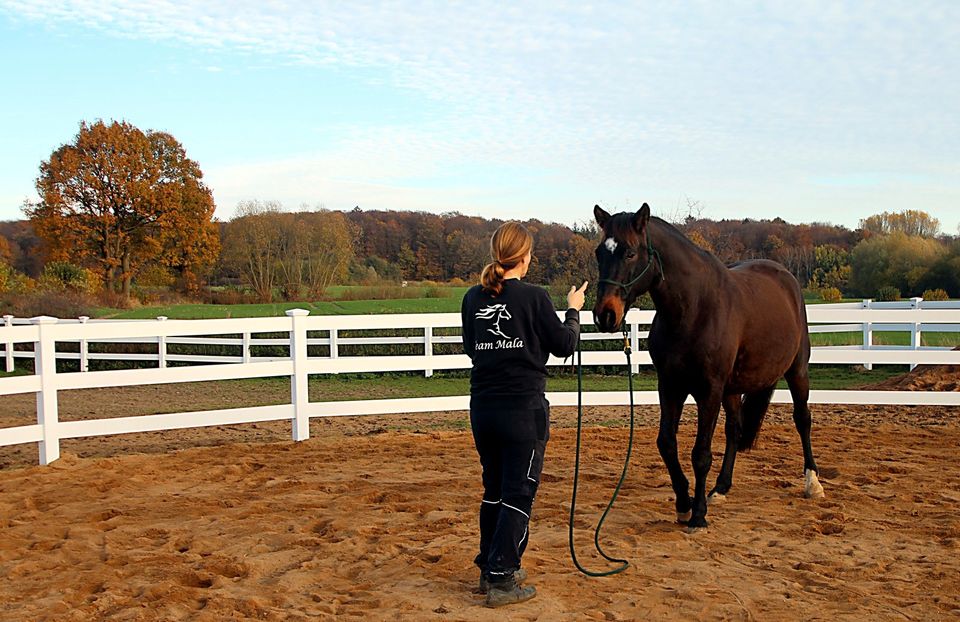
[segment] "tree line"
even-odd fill
[[[332,285],[394,283],[404,280],[473,283],[489,256],[489,237],[503,221],[453,212],[442,214],[359,209],[336,211],[303,206],[291,212],[275,201],[244,200],[229,221],[215,221],[212,193],[204,184],[199,164],[187,157],[184,147],[169,133],[141,130],[125,122],[82,123],[74,140],[59,147],[40,165],[36,185],[40,200],[23,206],[28,220],[0,223],[0,296],[58,287],[124,299],[146,290],[166,289],[194,297],[226,288],[263,301],[319,298]],[[960,297],[960,240],[941,233],[938,221],[919,209],[879,214],[864,219],[856,230],[829,224],[790,224],[781,219],[711,220],[692,210],[684,217],[672,219],[690,240],[728,263],[750,258],[769,258],[783,263],[807,288],[829,295],[886,298],[919,295]],[[594,276],[594,251],[599,233],[591,220],[569,226],[530,219],[523,221],[535,237],[534,259],[528,277],[532,282],[565,286]]]

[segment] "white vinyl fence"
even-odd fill
[[[40,464],[48,464],[59,457],[59,439],[279,420],[290,420],[293,440],[308,439],[310,417],[467,410],[469,396],[318,402],[308,401],[307,375],[368,372],[422,371],[429,376],[434,370],[467,369],[471,364],[465,354],[435,354],[437,344],[460,343],[458,313],[309,317],[307,310],[290,310],[285,317],[201,320],[95,321],[84,318],[68,321],[44,316],[23,321],[5,315],[0,337],[8,372],[13,370],[18,356],[33,360],[33,374],[0,377],[0,395],[36,393],[37,423],[0,429],[0,446],[38,442]],[[807,306],[811,332],[861,332],[865,345],[816,347],[812,355],[812,364],[960,364],[960,351],[920,345],[922,332],[960,332],[960,304],[934,303],[916,299],[902,303],[857,303]],[[291,378],[291,402],[279,405],[75,421],[59,421],[57,393],[67,390],[280,376]],[[959,392],[827,391],[811,391],[812,403],[935,405],[960,405]],[[604,341],[604,349],[583,352],[584,366],[625,365],[621,336],[586,332],[583,341]],[[655,312],[632,309],[627,318],[635,368],[651,364],[649,353],[639,348]],[[397,355],[343,355],[345,345],[377,345],[412,344],[419,354]],[[203,344],[234,347],[237,355],[170,354],[170,344]],[[90,352],[90,344],[156,343],[156,354]],[[90,359],[152,361],[155,368],[88,371]],[[620,405],[629,403],[626,390],[584,393],[584,405]],[[877,346],[872,343],[873,331],[910,331],[911,346]],[[553,405],[576,405],[576,392],[547,394]],[[280,346],[286,353],[280,357],[252,356],[252,350],[261,346]],[[636,391],[634,397],[638,404],[657,404],[657,391]],[[79,360],[78,372],[57,372],[56,360]],[[774,402],[790,402],[788,390],[774,393]],[[323,356],[308,356],[309,346],[321,346]],[[581,312],[582,325],[592,325],[592,313]],[[70,352],[58,351],[58,344],[80,344]],[[376,336],[357,337],[364,331],[377,331]],[[564,361],[552,358],[548,364],[559,365]]]

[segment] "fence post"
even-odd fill
[[[242,335],[242,362],[245,364],[250,363],[252,359],[250,351],[251,343],[251,334],[249,331],[245,331]]]
[[[922,326],[920,322],[912,322],[911,339],[911,349],[916,350],[920,350],[922,343]],[[913,297],[910,300],[912,310],[919,310],[922,302],[922,297]],[[917,365],[915,362],[910,364],[910,369],[911,371],[915,369]]]
[[[60,458],[59,440],[58,407],[56,380],[56,342],[46,327],[57,324],[57,318],[46,316],[31,317],[32,323],[38,326],[39,339],[35,344],[35,374],[40,375],[40,389],[36,398],[38,423],[42,428],[42,439],[39,444],[39,460],[42,465],[46,465]]]
[[[868,350],[872,347],[872,322],[864,322],[862,327],[863,333],[863,349]],[[870,309],[872,305],[872,299],[863,299],[862,304],[862,309]],[[872,363],[864,363],[864,368],[867,370],[872,370]]]
[[[7,341],[5,345],[6,373],[13,372],[15,367],[14,358],[14,345],[12,341]],[[3,315],[5,326],[10,327],[13,325],[12,319],[13,321],[14,315]]]
[[[639,350],[639,324],[635,322],[631,324],[631,328],[630,345],[632,353],[636,354]],[[629,372],[634,375],[639,374],[639,364],[633,363]]]
[[[338,330],[335,328],[329,328],[329,355],[331,359],[336,359],[339,357],[338,334]]]
[[[81,338],[79,342],[80,372],[88,372],[88,344],[86,339]],[[79,316],[79,321],[81,324],[85,324],[89,321],[89,316]]]
[[[291,377],[291,399],[294,409],[294,415],[292,429],[292,437],[295,442],[309,439],[309,417],[307,412],[308,398],[308,378],[306,370],[307,356],[307,334],[305,318],[309,314],[309,310],[299,309],[291,309],[286,311],[286,315],[291,318],[290,343],[290,356],[293,363],[293,373]]]
[[[432,326],[424,326],[424,353],[428,364],[430,363],[433,355],[433,346],[432,339],[433,333]],[[430,367],[425,367],[425,377],[431,377],[433,374],[433,369]]]
[[[158,368],[165,368],[167,364],[166,336],[160,335],[158,338]],[[167,316],[157,316],[157,321],[163,322],[167,320]]]

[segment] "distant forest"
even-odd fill
[[[225,222],[213,221],[220,236],[219,256],[201,271],[198,288],[234,287],[257,291],[259,300],[317,295],[328,285],[410,281],[473,282],[489,257],[489,237],[503,221],[459,214],[354,209],[349,211],[307,210],[292,213],[276,203],[251,201],[242,204],[235,218]],[[695,243],[727,263],[754,258],[767,258],[783,263],[806,288],[866,297],[905,296],[940,290],[951,297],[960,297],[960,249],[957,238],[940,234],[939,223],[921,211],[871,216],[856,230],[829,224],[790,224],[779,218],[768,220],[713,220],[691,214],[674,224]],[[571,226],[524,219],[535,238],[534,261],[527,279],[540,284],[568,284],[593,277],[596,269],[593,253],[599,234],[586,208],[584,222]],[[0,262],[32,280],[41,281],[49,258],[43,241],[36,234],[31,220],[0,223]],[[146,260],[132,277],[134,286],[180,286],[175,265]],[[61,256],[56,259],[84,266],[84,259]]]

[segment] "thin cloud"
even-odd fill
[[[956,159],[955,145],[960,136],[954,103],[960,100],[960,83],[953,78],[960,61],[954,24],[960,23],[960,4],[936,2],[884,2],[865,12],[859,3],[825,2],[743,6],[727,3],[690,2],[505,4],[496,2],[314,3],[205,1],[201,2],[0,0],[0,12],[55,29],[80,24],[112,36],[176,43],[212,53],[243,52],[248,63],[367,69],[372,78],[438,103],[438,120],[421,128],[356,126],[342,153],[372,161],[386,149],[397,149],[405,166],[375,173],[378,178],[418,177],[454,161],[538,167],[564,178],[578,178],[639,199],[648,189],[673,198],[690,187],[664,187],[698,180],[699,187],[748,186],[750,177],[807,181],[893,170],[916,176]]]
[[[638,113],[633,123],[644,126],[643,111],[684,116],[704,115],[708,121],[737,132],[755,122],[772,127],[803,115],[803,109],[783,100],[796,97],[798,88],[822,87],[817,96],[826,99],[831,112],[844,113],[844,102],[852,99],[844,86],[862,87],[858,91],[899,92],[901,84],[946,77],[948,46],[916,45],[918,39],[946,29],[935,26],[960,16],[960,12],[940,3],[924,13],[913,4],[876,6],[868,17],[835,3],[768,14],[724,9],[702,4],[645,4],[639,8],[610,4],[588,9],[553,2],[544,8],[478,2],[454,7],[446,3],[406,3],[394,7],[362,2],[299,5],[280,3],[220,2],[37,1],[0,3],[8,13],[47,23],[78,23],[120,36],[170,41],[210,49],[236,48],[281,62],[381,68],[389,72],[396,85],[471,111],[485,121],[503,118],[520,127],[579,122],[583,125],[628,122],[632,108]],[[764,109],[759,116],[743,109],[746,94]]]

